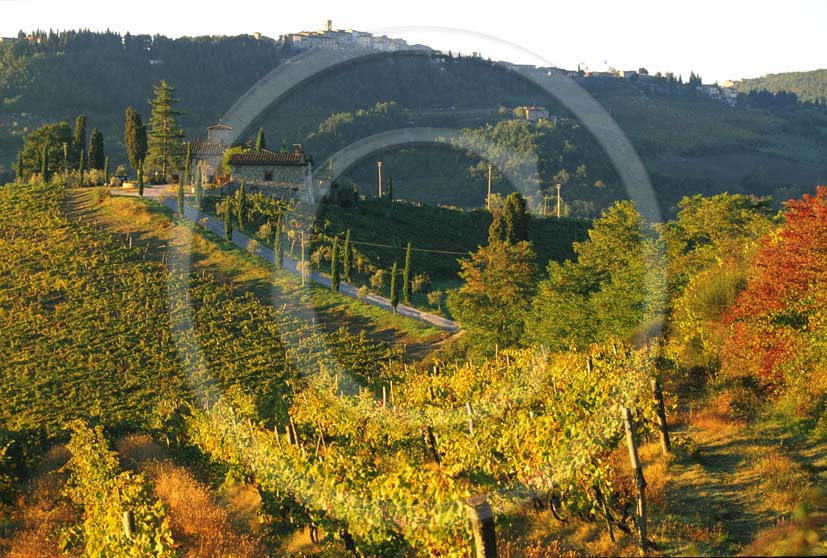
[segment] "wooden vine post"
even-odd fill
[[[641,556],[645,556],[647,545],[646,522],[645,490],[646,484],[638,454],[637,447],[634,436],[632,414],[630,408],[624,407],[622,410],[622,417],[624,422],[627,442],[631,464],[636,481],[637,493],[636,525],[638,533],[640,552]]]
[[[671,453],[671,445],[669,437],[668,427],[665,412],[664,397],[659,380],[656,378],[652,380],[652,386],[656,403],[656,412],[659,426],[661,447],[664,454],[668,454]]]
[[[468,508],[474,540],[475,554],[475,558],[497,558],[495,526],[493,515],[491,508],[484,495],[478,495],[467,499],[465,503]]]
[[[127,510],[122,512],[122,523],[125,535],[128,539],[132,539],[135,529],[135,524],[134,515],[131,510]]]

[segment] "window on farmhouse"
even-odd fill
[[[264,171],[264,181],[272,181],[273,179],[273,172],[271,171]]]

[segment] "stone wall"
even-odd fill
[[[258,193],[281,198],[294,198],[313,203],[315,196],[311,188],[311,170],[310,165],[232,165],[232,182],[225,187],[227,193],[232,193],[237,189],[240,182],[244,180],[246,192],[251,194]],[[265,180],[265,173],[272,173],[271,180]]]

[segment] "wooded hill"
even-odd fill
[[[411,53],[370,60],[325,74],[300,87],[267,112],[246,135],[254,136],[258,126],[264,127],[271,147],[284,143],[304,143],[319,163],[339,148],[373,133],[406,126],[436,126],[468,129],[467,137],[494,141],[500,149],[538,157],[542,163],[537,181],[546,188],[560,181],[561,170],[573,177],[581,164],[587,166],[582,191],[566,188],[563,199],[574,216],[594,216],[625,193],[593,138],[575,125],[544,128],[514,121],[513,107],[526,104],[544,105],[552,115],[566,116],[566,111],[536,87],[501,66],[477,57],[440,57]],[[214,123],[246,89],[292,54],[271,39],[248,36],[180,38],[69,31],[35,34],[34,39],[0,43],[0,162],[8,179],[23,136],[45,122],[72,121],[78,113],[87,114],[91,125],[103,131],[113,166],[125,160],[122,144],[123,111],[130,104],[148,116],[152,85],[164,79],[176,88],[185,115],[179,120],[190,140],[205,134],[205,127]],[[733,107],[695,94],[690,86],[670,83],[659,89],[619,77],[581,79],[583,86],[608,109],[641,154],[666,212],[685,194],[727,191],[773,196],[779,200],[796,196],[827,180],[827,113],[819,106],[783,103]],[[481,158],[451,147],[411,147],[383,153],[388,175],[392,175],[398,198],[479,208],[488,184]],[[360,185],[363,193],[371,193],[375,176],[375,161],[371,158],[350,169],[345,178]],[[495,175],[494,191],[506,194],[512,187]],[[802,88],[801,99],[809,98]]]

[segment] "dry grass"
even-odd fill
[[[10,520],[9,536],[0,540],[0,553],[9,558],[39,558],[63,555],[60,551],[60,530],[76,523],[81,519],[74,508],[61,494],[67,475],[60,470],[70,456],[64,446],[55,446],[44,455],[43,460],[35,471],[31,481],[23,490]]]
[[[250,513],[254,514],[260,501],[253,500],[249,486],[243,496],[232,501],[244,503],[244,518],[240,521],[234,521],[234,511],[222,505],[214,496],[206,485],[195,480],[186,469],[171,462],[162,448],[146,435],[130,435],[122,438],[118,444],[119,453],[125,460],[147,475],[154,488],[155,495],[167,506],[167,513],[174,538],[183,556],[196,556],[200,558],[215,558],[231,556],[235,558],[255,558],[265,555],[257,536],[251,529]]]
[[[768,449],[767,453],[757,459],[752,468],[760,480],[759,487],[764,496],[764,504],[771,509],[782,512],[786,512],[790,510],[805,497],[811,482],[810,476],[799,463],[774,448]]]

